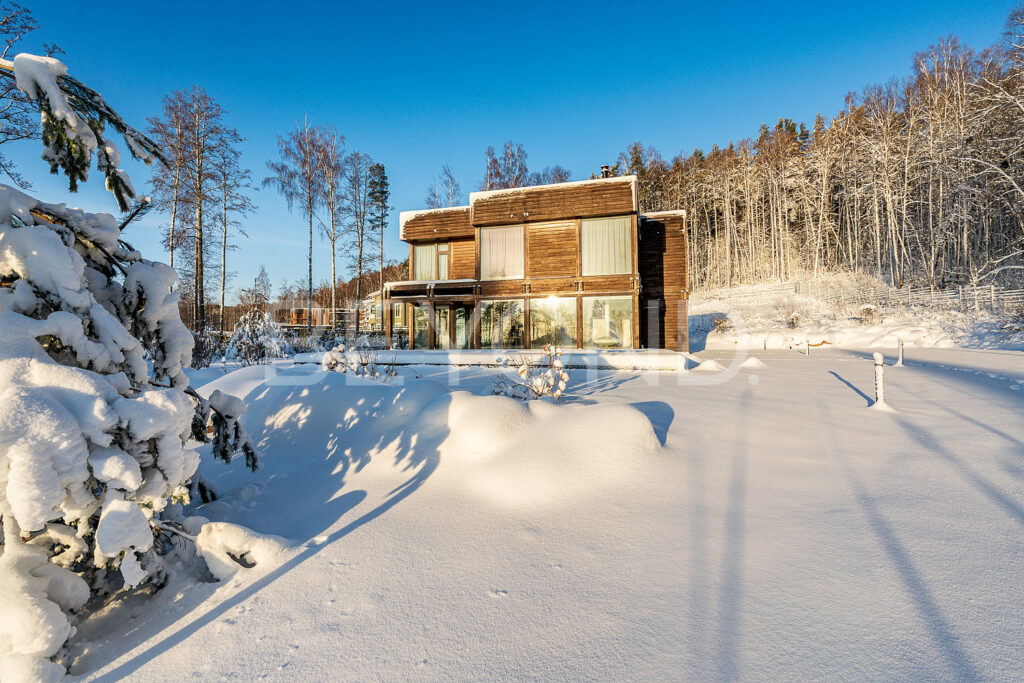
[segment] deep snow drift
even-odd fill
[[[1024,675],[1021,554],[1024,535],[1024,354],[911,349],[904,368],[887,368],[888,413],[869,410],[872,376],[869,354],[815,349],[810,357],[790,352],[701,354],[724,370],[689,373],[573,371],[567,404],[523,403],[488,395],[495,369],[402,367],[402,385],[386,386],[309,367],[254,367],[227,374],[203,370],[205,396],[217,389],[243,397],[248,409],[242,420],[264,454],[264,468],[255,473],[204,461],[199,470],[223,495],[192,513],[274,536],[223,582],[171,585],[146,603],[125,599],[83,624],[73,643],[74,673],[88,680],[171,680],[188,671],[201,678],[378,679],[718,679],[1018,678]],[[128,621],[110,618],[116,609],[136,616]],[[234,540],[244,551],[260,538]]]

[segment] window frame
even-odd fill
[[[530,297],[529,302],[529,324],[526,333],[531,348],[541,348],[544,343],[550,343],[556,346],[566,348],[579,348],[579,342],[580,322],[578,314],[578,297],[574,294],[567,295],[553,295],[545,297]],[[539,347],[535,339],[534,328],[536,321],[535,316],[539,313],[544,316],[547,312],[543,310],[546,304],[554,304],[558,306],[565,306],[572,321],[571,327],[564,328],[571,336],[571,342],[560,341],[540,342]]]
[[[526,226],[523,224],[511,225],[487,226],[479,228],[479,258],[478,269],[480,281],[496,281],[519,280],[525,279],[526,273]],[[483,235],[485,231],[508,230],[516,229],[520,231],[520,239],[522,260],[520,264],[519,275],[507,276],[486,276],[483,271],[484,258],[483,245],[484,244]]]
[[[507,349],[526,349],[528,333],[526,324],[527,310],[527,299],[523,297],[499,297],[479,300],[476,305],[481,324],[478,345],[480,349],[500,350]],[[483,323],[485,309],[489,304],[511,302],[517,305],[519,322],[521,326],[519,345],[505,346],[494,346],[492,337],[490,345],[484,345],[485,329]]]
[[[433,242],[413,244],[413,259],[412,268],[413,280],[430,282],[446,280],[450,280],[451,260],[451,253],[450,242]],[[432,255],[428,258],[432,263],[432,271],[433,277],[429,278],[423,278],[415,277],[420,263],[419,251],[426,249],[430,249]],[[445,277],[440,277],[440,261],[443,254],[447,259]]]
[[[634,275],[633,214],[625,214],[623,215],[604,216],[593,218],[584,218],[580,220],[580,272],[583,277],[595,277],[625,275]],[[626,263],[625,270],[617,272],[589,272],[585,266],[587,257],[587,251],[585,242],[586,224],[610,219],[626,219],[627,224],[626,235]]]
[[[633,295],[625,294],[597,294],[595,295],[585,295],[581,297],[581,314],[580,319],[581,333],[579,341],[581,348],[596,349],[633,349],[634,337],[633,331],[634,325]],[[627,345],[621,345],[621,337],[625,328],[620,328],[620,346],[606,346],[590,345],[590,338],[591,332],[588,328],[588,303],[596,300],[628,302],[629,320],[628,334],[629,338]]]

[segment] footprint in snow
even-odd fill
[[[493,589],[489,591],[490,597],[497,599],[504,598],[508,596],[508,590]]]

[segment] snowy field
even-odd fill
[[[704,352],[705,372],[573,370],[569,399],[559,406],[488,396],[497,368],[401,367],[401,384],[385,386],[289,363],[225,373],[218,368],[191,373],[205,395],[217,388],[243,396],[249,408],[242,421],[265,455],[261,471],[204,460],[200,473],[217,487],[222,498],[190,512],[288,540],[265,539],[241,558],[247,565],[225,581],[171,584],[145,604],[125,598],[85,622],[72,642],[72,675],[84,680],[208,680],[601,679],[605,680],[1020,679],[1024,676],[1024,353],[908,348],[907,367],[886,369],[888,412],[869,408],[874,372],[867,353],[845,350]]]

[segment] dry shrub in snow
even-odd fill
[[[858,308],[859,317],[862,324],[869,325],[876,324],[880,318],[880,312],[877,306],[870,304],[864,304]]]
[[[321,362],[321,369],[326,372],[334,371],[386,383],[392,380],[397,374],[393,355],[391,362],[381,362],[380,354],[371,349],[366,345],[353,346],[346,348],[343,344],[331,350],[326,352]]]
[[[713,318],[713,331],[720,334],[724,334],[734,329],[734,325],[727,315],[722,314]]]
[[[543,356],[534,362],[524,355],[503,359],[503,365],[510,366],[515,370],[514,374],[504,375],[498,378],[492,390],[493,394],[526,400],[547,397],[557,400],[561,398],[567,387],[569,376],[561,359],[562,349],[547,344],[543,348]]]
[[[264,312],[254,309],[240,318],[226,347],[225,361],[236,361],[246,366],[266,363],[270,360],[285,357],[289,350],[287,343],[283,340],[282,329]]]
[[[248,438],[236,424],[240,408],[203,401],[189,386],[183,369],[190,364],[194,337],[179,319],[174,270],[144,258],[122,239],[118,219],[106,213],[93,214],[40,201],[0,184],[0,405],[0,515],[3,527],[3,551],[0,557],[0,681],[62,678],[64,669],[56,660],[66,640],[74,633],[76,614],[91,596],[104,596],[123,588],[164,581],[168,530],[175,529],[168,504],[188,499],[188,485],[200,462],[195,447],[206,440],[207,424],[213,420],[216,451],[224,459],[241,449],[255,466],[256,456]],[[121,132],[133,154],[149,162],[158,156],[155,146],[121,121],[96,93],[64,75],[64,65],[53,59],[18,54],[13,63],[17,86],[42,109],[44,157],[74,182],[85,179],[93,155],[122,208],[134,194],[118,162],[117,146],[102,136],[104,123]]]
[[[785,326],[790,329],[794,329],[799,326],[802,316],[801,312],[797,308],[796,303],[790,298],[776,300],[776,308]]]

